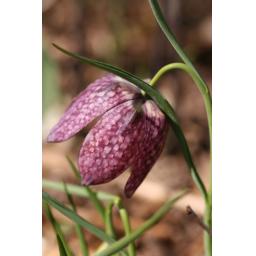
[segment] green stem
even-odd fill
[[[120,217],[124,227],[125,235],[128,236],[132,233],[131,227],[129,219],[129,216],[127,211],[123,206],[121,200],[120,198],[120,200],[116,200],[115,203],[117,207],[119,210]],[[136,249],[135,242],[133,241],[131,241],[128,246],[128,255],[131,256],[135,256],[136,254]]]
[[[154,86],[161,77],[166,73],[174,69],[179,69],[184,71],[189,74],[195,83],[201,94],[203,98],[206,111],[207,115],[209,131],[210,143],[210,156],[211,154],[212,128],[212,103],[210,94],[207,87],[205,88],[204,83],[203,85],[194,70],[189,67],[183,63],[172,63],[166,65],[160,69],[152,79],[149,84]],[[208,194],[201,179],[192,161],[191,174],[193,179],[197,186],[200,190],[204,197],[206,206],[204,220],[206,225],[211,229],[211,184]],[[204,234],[204,242],[206,250],[206,255],[209,256],[211,255],[211,237],[206,231]],[[182,137],[180,132],[175,134]],[[175,128],[179,130],[181,128],[177,127]],[[181,138],[181,140],[185,140],[185,138]]]
[[[210,235],[208,232],[204,232],[204,241],[205,255],[207,256],[211,256],[212,254],[212,233],[211,235],[212,227],[212,207],[211,198],[211,194],[209,194],[210,196],[208,204],[206,208],[204,216],[204,220],[205,224],[209,227],[210,233]]]
[[[150,5],[154,15],[158,23],[168,40],[174,48],[175,49],[177,53],[184,62],[185,63],[191,68],[200,81],[200,83],[204,85],[205,88],[207,88],[207,86],[206,84],[197,71],[192,63],[189,58],[183,50],[182,48],[177,41],[175,36],[171,29],[168,25],[164,17],[158,2],[157,0],[149,0]]]
[[[193,69],[186,64],[182,63],[172,63],[164,66],[158,71],[152,79],[149,84],[153,86],[154,86],[159,79],[166,73],[171,70],[175,69],[179,69],[184,71],[191,76],[191,77],[195,83],[201,94],[203,98],[206,110],[208,122],[210,140],[211,142],[211,138],[212,130],[211,132],[212,126],[212,103],[211,96],[210,94],[207,86],[205,86],[201,79],[198,76]]]
[[[125,233],[128,237],[131,233],[131,228],[129,220],[129,217],[127,212],[126,209],[122,208],[119,212],[120,212],[120,216],[124,226]],[[128,248],[128,252],[129,256],[135,256],[136,254],[136,249],[135,244],[136,243],[133,242],[129,243]]]
[[[103,251],[99,252],[96,256],[106,256],[111,255],[126,247],[128,244],[135,240],[146,232],[146,231],[159,222],[160,219],[166,214],[167,214],[177,200],[178,200],[183,196],[185,195],[186,191],[181,191],[177,196],[172,199],[169,200],[156,212],[146,221],[137,229],[128,235],[110,245],[108,248]]]
[[[150,5],[154,15],[158,23],[168,40],[174,48],[180,57],[189,68],[190,74],[193,74],[193,79],[196,83],[203,97],[206,110],[207,114],[209,132],[210,142],[210,156],[212,152],[212,110],[211,97],[207,85],[196,69],[191,61],[177,41],[175,36],[171,29],[168,25],[161,10],[160,6],[157,0],[149,0]],[[209,193],[207,198],[209,202],[206,205],[205,217],[206,223],[209,227],[211,229],[211,185],[210,186]],[[205,232],[205,242],[206,248],[205,246],[207,256],[211,256],[212,252],[211,247],[211,237]],[[211,177],[211,172],[210,175]]]
[[[113,223],[112,214],[112,210],[114,203],[112,202],[110,202],[107,207],[105,211],[105,230],[108,235],[114,239],[116,238],[115,229],[114,231]]]
[[[105,222],[104,220],[105,226],[105,230],[106,234],[107,234],[114,239],[116,239],[116,235],[113,223],[112,210],[113,210],[114,202],[110,202],[107,206],[105,210]],[[107,243],[103,243],[97,251],[98,252],[99,252],[105,249],[108,245]],[[116,254],[112,256],[116,256],[120,254]]]
[[[184,70],[186,71],[186,67],[188,67],[183,63],[179,63],[180,62],[176,63],[171,63],[166,65],[159,69],[157,73],[154,76],[149,83],[152,86],[154,86],[161,77],[166,73],[171,70],[175,69],[179,69]]]
[[[186,140],[183,134],[179,125],[176,125],[172,123],[173,124],[171,124],[177,137],[178,137],[180,141],[183,141],[182,145],[185,145],[183,152],[188,152],[185,154],[185,158],[189,166],[190,172],[193,179],[196,185],[200,191],[204,198],[206,205],[208,202],[208,195],[205,187],[199,175],[191,157],[189,150],[186,144]],[[194,80],[205,100],[205,102],[209,102],[206,92],[202,86],[191,68],[189,68],[186,64],[182,63],[172,63],[164,66],[158,71],[149,83],[153,87],[163,75],[169,71],[175,69],[179,69],[184,71],[188,73],[192,78]],[[206,113],[210,116],[211,111]]]

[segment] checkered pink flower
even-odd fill
[[[60,142],[68,139],[73,136],[90,123],[97,118],[98,120],[86,137],[81,148],[78,163],[83,185],[92,185],[105,183],[110,181],[115,178],[128,168],[131,167],[131,174],[125,186],[125,195],[130,198],[144,179],[158,158],[163,148],[168,129],[167,121],[164,115],[153,101],[145,98],[137,87],[122,78],[109,74],[97,80],[91,84],[75,98],[60,120],[53,128],[47,138],[48,142]]]

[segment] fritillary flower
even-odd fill
[[[105,183],[111,181],[127,169],[131,168],[131,173],[124,190],[127,197],[131,197],[135,191],[142,182],[158,158],[163,148],[168,129],[167,121],[164,115],[153,101],[145,97],[138,88],[129,82],[119,77],[112,74],[108,74],[92,83],[74,99],[60,120],[53,128],[47,138],[48,142],[60,142],[69,139],[96,119],[96,123],[87,135],[81,147],[78,162],[79,169],[83,185],[93,185]]]

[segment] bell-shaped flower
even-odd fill
[[[168,129],[167,121],[164,115],[153,101],[146,98],[139,89],[129,82],[115,75],[109,74],[97,80],[91,84],[75,98],[60,120],[53,128],[47,138],[48,142],[60,142],[69,139],[96,119],[96,123],[86,136],[80,151],[78,162],[79,169],[82,179],[82,184],[87,185],[93,185],[105,183],[111,181],[127,169],[131,167],[131,174],[125,186],[125,195],[130,198],[144,179],[158,158],[163,148]]]

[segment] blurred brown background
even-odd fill
[[[51,180],[72,182],[76,182],[65,160],[65,155],[70,155],[75,161],[85,134],[82,133],[65,143],[46,145],[45,139],[49,130],[58,120],[73,97],[86,87],[91,82],[105,73],[88,65],[83,65],[71,58],[64,55],[51,46],[52,41],[69,50],[116,65],[143,78],[152,77],[160,67],[171,62],[180,60],[159,28],[151,12],[148,1],[144,0],[43,0],[43,141],[43,177]],[[179,146],[171,130],[164,151],[145,181],[136,192],[133,198],[124,202],[130,214],[133,228],[135,228],[153,213],[161,204],[165,200],[181,188],[188,187],[192,189],[191,193],[178,203],[176,207],[156,226],[137,241],[138,255],[156,256],[161,255],[186,256],[202,255],[203,250],[202,235],[202,229],[191,219],[186,214],[185,209],[188,204],[201,216],[203,209],[203,203],[189,175]],[[185,74],[179,71],[174,71],[164,76],[158,84],[158,88],[161,92],[170,102],[175,109],[183,128],[196,164],[204,181],[208,184],[209,162],[209,143],[206,116],[201,96],[190,78]],[[211,0],[161,0],[161,6],[179,41],[202,74],[209,86],[211,86]],[[58,255],[57,243],[51,227],[43,214],[43,256]],[[100,218],[87,200],[76,198],[77,203],[80,214],[97,225],[102,225]],[[122,190],[129,174],[125,173],[109,184],[94,187],[95,190],[102,190],[117,194],[123,197]],[[76,254],[79,255],[78,242],[70,225],[66,225],[66,233],[69,241]],[[100,242],[95,238],[86,233],[92,252]],[[65,197],[60,193],[49,191],[53,195],[64,201]],[[59,214],[54,212],[65,224],[71,223]],[[118,229],[119,219],[115,219],[118,232],[121,236],[123,231]]]

